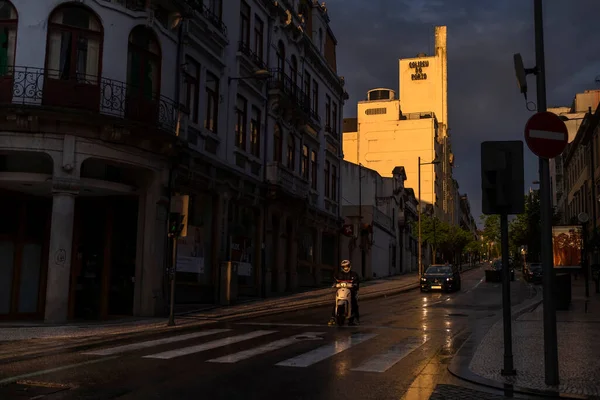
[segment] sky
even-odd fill
[[[334,33],[338,41],[337,54],[338,75],[345,77],[349,98],[344,107],[344,117],[355,117],[357,102],[364,99],[368,90],[379,87],[389,87],[398,91],[398,59],[413,57],[421,51],[433,55],[434,27],[445,24],[448,28],[448,119],[455,159],[454,175],[459,183],[460,192],[468,195],[473,216],[479,224],[481,211],[480,142],[488,140],[524,140],[524,124],[534,112],[528,111],[524,97],[518,90],[513,65],[513,53],[521,53],[526,68],[535,67],[535,52],[533,22],[533,0],[328,0],[326,4]],[[547,107],[570,106],[576,93],[600,87],[595,81],[600,75],[600,42],[597,37],[600,0],[543,0],[546,62]],[[538,187],[531,182],[538,180],[538,161],[525,144],[525,190]],[[528,100],[536,102],[535,76],[528,75]]]

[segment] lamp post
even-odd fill
[[[421,215],[422,211],[421,198],[421,165],[433,165],[441,163],[436,159],[430,162],[421,163],[421,158],[419,155],[418,160],[418,208],[419,206],[418,213],[418,258],[419,276],[419,280],[423,274],[422,257],[422,247],[421,224]]]

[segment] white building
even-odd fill
[[[166,233],[171,194],[190,194],[187,234],[178,244],[177,303],[210,303],[218,298],[219,267],[224,260],[240,262],[239,293],[249,296],[296,289],[300,284],[317,285],[338,263],[337,247],[341,113],[344,98],[343,79],[336,75],[335,42],[325,7],[306,1],[226,0],[174,0],[88,0],[84,2],[17,0],[0,2],[0,21],[5,33],[0,55],[0,202],[0,318],[38,318],[58,322],[71,318],[105,318],[111,315],[156,315],[164,312],[169,248]],[[264,80],[265,70],[272,70],[272,79]],[[312,97],[299,96],[307,88]],[[309,204],[299,211],[295,204]]]
[[[403,167],[395,167],[390,177],[382,177],[377,171],[349,162],[342,162],[342,213],[344,217],[345,236],[341,238],[342,248],[342,257],[352,260],[353,268],[362,278],[368,279],[389,276],[416,270],[417,266],[417,237],[412,230],[412,222],[417,219],[417,202],[413,191],[404,187],[406,175]]]

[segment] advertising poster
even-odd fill
[[[574,225],[576,226],[553,226],[552,229],[553,255],[554,267],[581,267],[582,237],[582,233],[581,226]]]
[[[177,271],[201,274],[205,272],[205,242],[203,232],[203,227],[199,227],[188,225],[187,236],[183,237],[178,240],[177,257]]]

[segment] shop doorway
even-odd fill
[[[76,199],[73,244],[73,262],[71,274],[70,318],[77,319],[93,320],[132,315],[133,311],[133,299],[135,280],[135,264],[137,237],[138,199],[132,196],[112,196],[88,198],[82,197]]]
[[[22,193],[0,190],[0,319],[35,319],[42,318],[44,309],[48,256],[49,228],[52,202],[50,198],[31,196]]]

